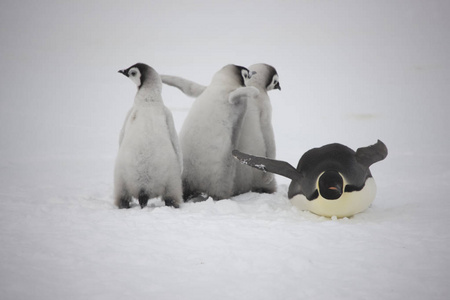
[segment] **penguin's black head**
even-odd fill
[[[326,171],[320,176],[319,181],[319,192],[322,197],[328,200],[335,200],[341,197],[344,187],[343,179],[341,175],[336,171]]]
[[[256,76],[253,76],[246,86],[254,86],[260,88],[265,88],[266,92],[271,90],[276,89],[282,90],[281,89],[279,81],[279,77],[276,70],[273,66],[263,63],[252,64],[249,68],[250,72],[255,72]]]
[[[242,86],[246,86],[246,82],[257,72],[252,72],[247,69],[247,68],[240,66],[235,66],[238,74],[237,75],[239,79],[240,77],[240,85]]]
[[[275,74],[272,78],[272,80],[266,88],[268,89],[266,90],[276,89],[281,90],[281,87],[279,82],[279,78],[277,74]]]
[[[139,89],[141,86],[145,81],[152,69],[151,67],[145,64],[141,63],[138,63],[126,69],[120,70],[118,72],[126,76],[132,80],[137,86]]]
[[[269,72],[268,75],[267,79],[266,88],[268,90],[276,89],[281,90],[281,87],[279,81],[279,77],[275,68],[271,66],[266,64],[265,66],[266,66]]]

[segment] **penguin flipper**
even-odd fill
[[[125,132],[127,123],[128,123],[129,116],[130,116],[133,109],[132,107],[128,112],[125,119],[124,123],[120,132],[119,139],[119,146],[121,145]]]
[[[245,101],[249,98],[253,98],[259,95],[260,91],[256,88],[251,86],[249,87],[242,87],[238,88],[229,94],[229,98],[228,101],[232,104],[239,104],[243,101]]]
[[[388,153],[388,150],[386,146],[382,141],[378,140],[376,144],[370,146],[359,148],[357,150],[355,156],[358,163],[364,166],[369,167],[373,164],[386,158]]]
[[[179,142],[177,133],[175,128],[172,114],[170,110],[166,107],[164,107],[165,111],[166,118],[166,122],[170,137],[171,143],[177,157],[178,163],[180,167],[180,171],[182,174],[183,168],[183,161],[181,148]]]
[[[303,177],[294,167],[287,162],[260,157],[255,156],[243,153],[237,150],[233,150],[231,154],[241,162],[241,163],[252,167],[265,172],[269,172],[277,174],[292,179],[290,180],[300,181]]]
[[[255,97],[259,94],[259,89],[252,87],[240,87],[228,94],[228,101],[231,105],[231,112],[230,121],[232,125],[231,146],[232,146],[230,150],[236,148],[242,127],[243,118],[247,109],[247,99]]]
[[[187,96],[195,98],[202,94],[206,88],[206,86],[201,85],[192,81],[180,77],[168,75],[160,75],[161,79],[163,83],[177,88],[187,95]]]

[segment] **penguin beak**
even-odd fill
[[[339,185],[335,186],[331,186],[327,188],[330,192],[334,194],[339,195],[339,198],[341,194],[342,196],[343,191],[343,187],[342,187]]]
[[[252,71],[250,72],[249,73],[249,78],[248,76],[249,79],[254,75],[258,73],[256,71]]]
[[[274,89],[279,89],[281,92],[281,87],[279,83],[279,81],[274,87]]]
[[[128,77],[127,73],[126,75],[126,70],[122,69],[123,70],[119,70],[118,73],[120,73]]]
[[[342,194],[343,190],[343,180],[341,175],[336,171],[325,171],[319,178],[318,186],[320,195],[324,198],[328,200],[335,200],[340,198]]]

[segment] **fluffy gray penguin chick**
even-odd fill
[[[255,97],[260,92],[255,87],[245,87],[245,82],[251,78],[251,74],[247,68],[229,64],[225,66],[214,75],[211,82],[193,103],[180,132],[180,143],[183,153],[184,170],[182,174],[184,199],[201,200],[201,195],[205,194],[217,200],[231,197],[234,192],[234,181],[236,169],[236,163],[230,152],[237,146],[242,124],[242,119],[245,113],[248,99]]]
[[[165,204],[178,208],[182,200],[182,186],[181,182],[182,164],[182,156],[171,112],[165,107],[161,96],[162,82],[158,73],[152,68],[146,64],[138,63],[126,69],[118,71],[131,79],[136,85],[138,90],[135,96],[134,103],[127,115],[119,139],[119,149],[115,164],[114,179],[114,190],[115,204],[120,208],[129,208],[132,198],[138,199],[141,208],[145,207],[150,198],[161,197]]]
[[[276,150],[275,141],[272,124],[272,109],[269,96],[267,92],[274,89],[281,90],[279,79],[276,69],[268,64],[258,63],[249,67],[249,70],[252,75],[246,82],[246,86],[251,86],[257,88],[259,92],[257,96],[248,98],[246,110],[242,120],[242,124],[237,143],[237,149],[247,153],[274,159],[276,154]],[[236,168],[233,190],[233,196],[250,191],[258,192],[271,193],[276,191],[276,182],[272,173],[262,173],[244,166],[238,165]],[[161,75],[163,83],[178,88],[186,95],[192,97],[198,97],[204,93],[207,87],[187,79],[181,77],[168,75]]]
[[[255,73],[247,82],[247,86],[253,86],[259,90],[259,94],[255,97],[248,100],[246,112],[244,116],[240,137],[237,145],[237,149],[243,152],[258,156],[262,156],[271,159],[275,159],[276,153],[276,147],[274,133],[272,123],[272,108],[268,91],[276,89],[281,90],[279,79],[276,69],[267,64],[259,63],[249,67],[250,71]],[[276,191],[277,186],[276,181],[272,173],[264,173],[240,164],[237,167],[235,182],[235,194],[241,194],[250,191],[262,193],[272,193]]]

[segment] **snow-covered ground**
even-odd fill
[[[222,3],[195,1],[128,1],[121,3],[106,1],[3,1],[0,5],[0,201],[0,299],[397,299],[447,299],[449,292],[450,248],[450,157],[449,148],[450,76],[449,1],[229,1]],[[370,168],[378,185],[378,196],[370,209],[349,219],[332,220],[294,209],[286,197],[289,180],[278,176],[279,191],[275,195],[244,194],[228,200],[184,204],[180,209],[165,207],[155,199],[147,209],[119,210],[113,206],[113,166],[118,147],[118,133],[135,94],[134,84],[116,72],[141,60],[161,73],[179,75],[206,85],[217,70],[227,63],[246,65],[265,61],[278,69],[282,91],[271,91],[278,158],[295,165],[306,150],[336,141],[355,149],[381,140],[389,147],[389,157]],[[179,130],[193,100],[172,88],[164,87],[163,96]]]

